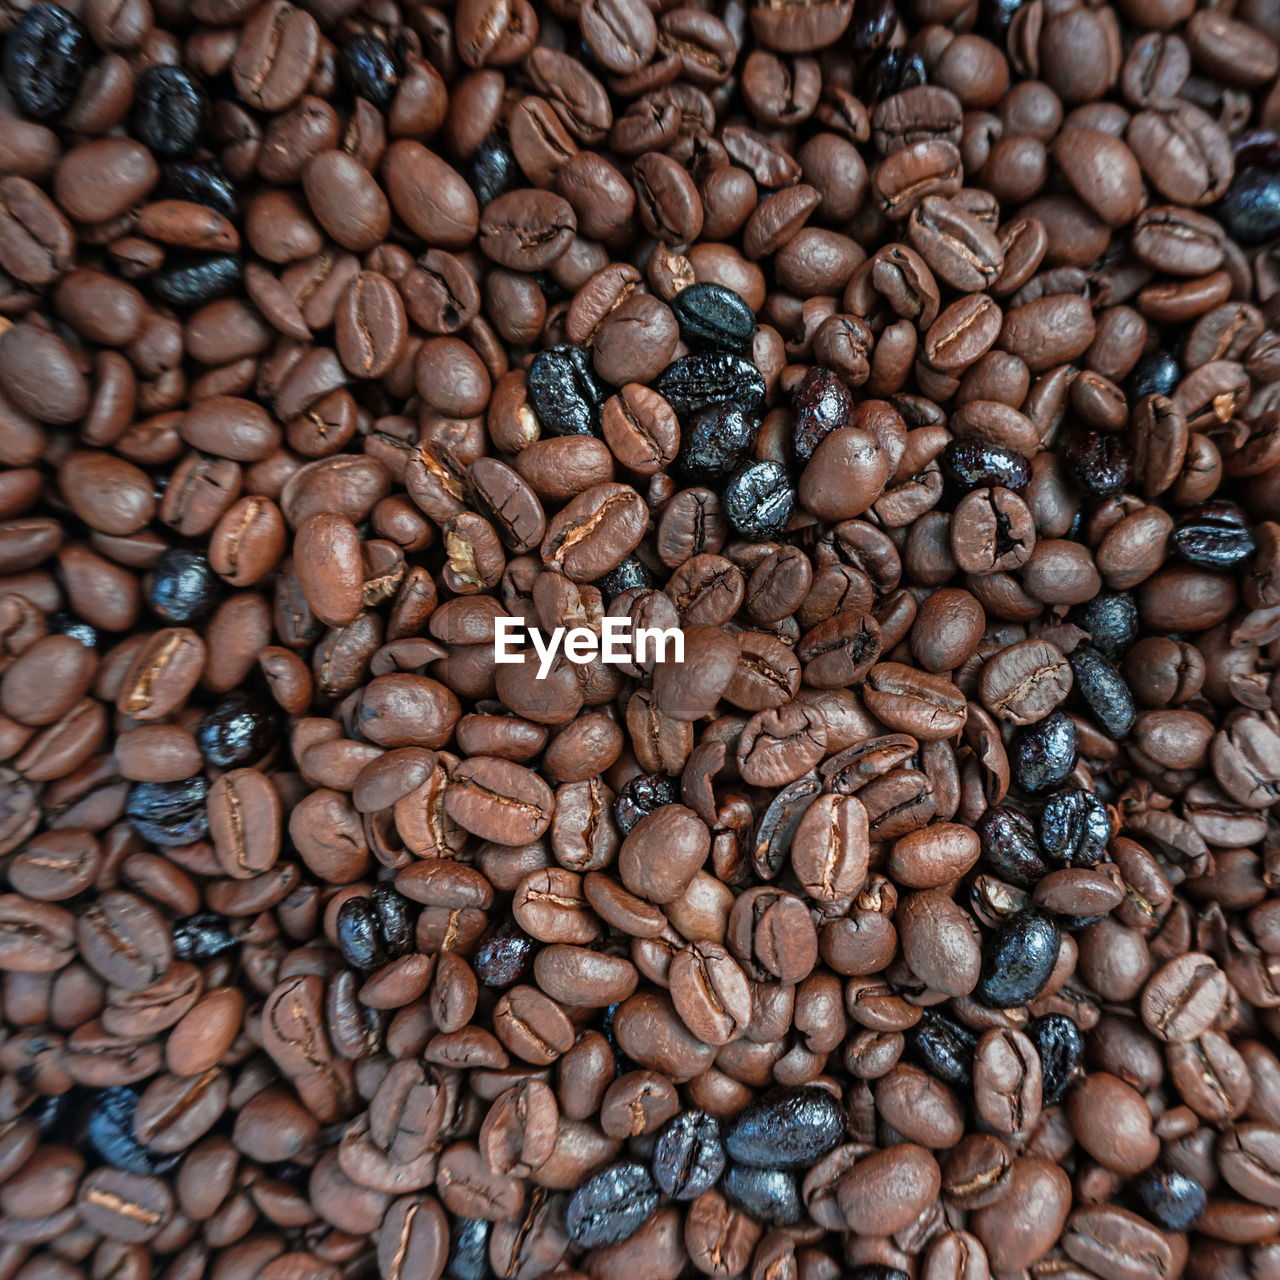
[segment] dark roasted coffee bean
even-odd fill
[[[694,1200],[717,1183],[726,1166],[726,1156],[718,1122],[703,1111],[687,1111],[676,1117],[659,1133],[653,1152],[652,1175],[662,1192],[676,1200]]]
[[[1140,360],[1125,384],[1126,393],[1131,403],[1136,403],[1149,395],[1170,396],[1181,379],[1182,371],[1178,358],[1173,352],[1158,351]]]
[[[1191,563],[1214,569],[1230,569],[1249,559],[1255,552],[1255,543],[1242,511],[1233,503],[1221,501],[1200,504],[1184,514],[1176,526],[1171,538],[1171,545],[1181,558]]]
[[[148,593],[148,602],[155,613],[170,625],[186,625],[203,620],[211,613],[217,602],[221,584],[217,576],[210,567],[207,557],[197,553],[176,549],[165,552],[152,572]]]
[[[196,739],[204,758],[209,764],[219,768],[235,768],[252,764],[262,759],[274,744],[278,731],[277,714],[269,704],[253,694],[237,691],[229,694],[202,717],[196,729]]]
[[[175,921],[173,935],[174,954],[177,959],[188,961],[203,961],[235,949],[240,943],[231,933],[226,919],[211,912],[202,912]]]
[[[995,1008],[1011,1008],[1026,1004],[1037,997],[1048,982],[1056,965],[1061,937],[1058,927],[1048,916],[1037,910],[1028,908],[1016,913],[1001,924],[983,950],[982,974],[975,993],[983,1002]]]
[[[1027,1034],[1033,1043],[1040,1058],[1042,1079],[1042,1093],[1044,1104],[1048,1106],[1057,1105],[1082,1067],[1084,1052],[1084,1040],[1077,1025],[1062,1014],[1049,1014],[1032,1020],[1027,1029]]]
[[[608,395],[594,373],[590,354],[583,348],[566,345],[552,348],[537,355],[530,366],[528,377],[528,396],[534,411],[547,430],[556,435],[595,435],[599,433],[600,411]]]
[[[951,1084],[968,1085],[972,1080],[973,1060],[978,1038],[967,1028],[937,1012],[927,1010],[909,1034],[908,1043],[913,1057],[933,1075]]]
[[[1128,483],[1132,472],[1132,464],[1126,443],[1119,437],[1098,431],[1082,430],[1076,432],[1068,443],[1065,455],[1074,479],[1086,491],[1098,496],[1107,496],[1120,490]]]
[[[711,282],[693,283],[678,293],[671,304],[683,337],[690,345],[732,352],[742,352],[749,346],[756,329],[755,318],[750,308],[740,296],[722,285]]]
[[[1075,678],[1076,686],[1091,713],[1113,738],[1122,739],[1128,736],[1136,718],[1136,710],[1132,694],[1122,675],[1099,653],[1090,646],[1080,645],[1072,653],[1069,658]]]
[[[208,168],[191,161],[176,161],[165,165],[161,171],[159,192],[170,197],[185,200],[211,208],[231,219],[237,218],[239,211],[235,191],[231,184]]]
[[[90,1110],[87,1127],[88,1140],[100,1158],[114,1168],[141,1175],[161,1175],[179,1164],[182,1152],[161,1154],[152,1152],[135,1137],[134,1122],[139,1100],[139,1093],[126,1085],[103,1088],[97,1095]]]
[[[1092,866],[1104,857],[1111,832],[1106,808],[1094,793],[1070,786],[1046,798],[1038,823],[1040,845],[1046,857],[1061,865],[1075,867]]]
[[[678,360],[659,375],[654,384],[682,420],[712,405],[728,402],[748,413],[754,413],[762,407],[765,397],[764,379],[753,364],[736,355],[714,352],[686,356]]]
[[[1135,1178],[1133,1185],[1143,1211],[1165,1231],[1179,1232],[1191,1230],[1204,1211],[1207,1201],[1205,1188],[1193,1178],[1177,1171],[1152,1168]]]
[[[835,374],[819,366],[808,370],[793,396],[793,438],[795,455],[798,461],[806,463],[820,443],[833,431],[851,425],[854,405],[852,395],[843,381]]]
[[[723,1187],[728,1197],[737,1203],[756,1221],[778,1226],[789,1226],[800,1222],[804,1214],[795,1175],[784,1170],[731,1165],[724,1176]]]
[[[171,783],[140,783],[131,790],[125,809],[126,814],[140,835],[151,842],[164,847],[184,845],[203,838],[209,831],[205,805],[210,785],[202,775]]]
[[[1006,806],[994,806],[985,813],[977,827],[981,843],[982,863],[997,876],[1020,888],[1031,889],[1051,870],[1043,859],[1036,837],[1035,824],[1026,814]]]
[[[147,285],[160,301],[176,307],[193,308],[231,295],[239,289],[243,272],[242,259],[230,253],[191,256],[177,255],[160,270],[147,278]]]
[[[1238,169],[1218,208],[1219,216],[1228,233],[1241,245],[1250,246],[1261,244],[1280,234],[1280,186],[1275,169],[1246,165]]]
[[[90,53],[90,39],[81,22],[66,9],[56,4],[37,4],[26,9],[9,31],[5,41],[3,60],[4,82],[21,110],[36,119],[47,119],[65,111],[80,88]]]
[[[455,1218],[450,1223],[450,1240],[449,1253],[443,1274],[451,1280],[486,1280],[490,1274],[488,1245],[492,1226],[491,1222],[482,1218]]]
[[[725,1147],[731,1159],[739,1164],[760,1168],[796,1168],[811,1165],[839,1142],[844,1134],[845,1120],[842,1107],[829,1093],[816,1087],[774,1092],[757,1101],[739,1114],[725,1132]]]
[[[1011,763],[1015,782],[1023,791],[1031,795],[1042,794],[1061,785],[1075,767],[1078,751],[1077,734],[1074,722],[1062,711],[1054,711],[1044,719],[1020,731],[1015,740]]]
[[[520,185],[521,176],[517,162],[509,146],[501,138],[489,137],[481,142],[472,156],[467,171],[468,182],[481,205],[486,205]]]
[[[187,72],[176,66],[153,66],[145,69],[135,82],[134,99],[130,119],[130,132],[157,156],[172,159],[187,155],[194,149],[204,125],[208,107],[207,95]]]
[[[616,567],[603,577],[596,580],[594,584],[601,592],[607,601],[612,601],[615,597],[635,588],[652,588],[654,583],[651,573],[641,560],[634,556],[628,556]]]
[[[477,979],[488,987],[503,988],[521,981],[530,971],[537,946],[533,938],[522,931],[514,918],[509,916],[492,924],[480,938],[474,965]]]
[[[339,65],[355,93],[367,99],[383,111],[390,106],[399,82],[399,69],[390,51],[384,42],[370,33],[361,32],[344,42],[339,51]]]
[[[942,463],[951,479],[966,491],[980,487],[998,487],[1018,491],[1024,490],[1031,480],[1031,469],[1025,457],[1012,449],[974,439],[955,439],[948,444],[942,455]]]
[[[346,899],[339,910],[336,925],[338,944],[347,963],[358,969],[372,969],[385,962],[387,957],[380,938],[376,918],[368,899],[360,897]]]
[[[619,791],[615,803],[615,816],[619,829],[624,836],[644,817],[665,805],[678,803],[680,798],[679,784],[673,779],[662,774],[642,774],[629,779]]]
[[[1140,626],[1139,612],[1133,597],[1126,592],[1101,591],[1096,597],[1079,608],[1076,615],[1079,625],[1090,634],[1091,644],[1112,661],[1119,661],[1138,637]]]
[[[762,541],[779,536],[785,529],[795,506],[796,496],[784,466],[776,462],[751,462],[735,471],[726,485],[723,498],[725,514],[736,531],[743,536],[754,541]]]
[[[659,1194],[647,1169],[640,1163],[624,1162],[609,1167],[587,1179],[573,1194],[565,1211],[565,1225],[571,1239],[583,1248],[617,1244],[633,1235],[653,1214],[658,1205]]]
[[[677,463],[694,481],[710,480],[727,475],[735,469],[752,447],[759,425],[758,421],[735,404],[717,404],[694,415],[682,433],[682,441]]]

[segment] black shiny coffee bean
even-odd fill
[[[409,954],[415,950],[415,931],[418,908],[389,884],[385,883],[374,886],[369,899],[381,943],[389,957],[394,958]]]
[[[1167,397],[1171,395],[1182,377],[1182,370],[1178,356],[1173,352],[1162,350],[1140,359],[1124,385],[1128,401],[1132,406],[1148,395],[1157,394]]]
[[[831,371],[815,365],[807,371],[793,395],[793,447],[796,460],[802,463],[808,460],[824,438],[833,431],[850,425],[854,408],[854,399],[843,379]]]
[[[733,471],[749,453],[759,427],[758,419],[733,404],[719,404],[710,407],[695,415],[682,435],[682,443],[677,463],[690,478],[702,481],[716,479]]]
[[[1088,709],[1110,736],[1118,740],[1124,739],[1132,729],[1136,718],[1136,707],[1132,693],[1121,673],[1096,650],[1087,645],[1080,645],[1068,656],[1075,678],[1075,686]]]
[[[1087,492],[1099,496],[1107,496],[1122,490],[1132,477],[1132,459],[1128,446],[1122,437],[1114,434],[1091,430],[1079,430],[1070,438],[1065,451],[1065,457],[1070,473],[1078,485]]]
[[[527,374],[527,397],[542,425],[553,435],[599,435],[600,409],[608,397],[605,386],[594,373],[591,354],[586,348],[566,344],[540,352],[532,361]]]
[[[928,75],[923,59],[917,54],[909,54],[900,48],[886,48],[871,61],[864,76],[864,100],[868,106],[908,89],[928,82]]]
[[[680,797],[679,782],[668,775],[655,773],[638,775],[627,780],[619,790],[615,803],[615,819],[622,834],[626,835],[641,819],[664,805],[679,803]]]
[[[1060,786],[1075,768],[1078,752],[1077,732],[1073,721],[1064,712],[1054,711],[1043,720],[1022,729],[1015,738],[1011,761],[1014,781],[1021,790],[1030,795],[1042,794]]]
[[[130,133],[159,158],[176,158],[190,153],[196,145],[208,112],[208,96],[187,71],[173,65],[159,65],[146,68],[136,81],[130,124]]]
[[[1033,822],[1025,813],[1007,806],[994,806],[983,815],[976,827],[979,836],[983,865],[1001,879],[1023,889],[1032,889],[1050,869],[1041,856]]]
[[[1059,927],[1049,916],[1034,908],[1026,908],[1003,921],[983,947],[982,973],[975,994],[983,1003],[996,1008],[1012,1008],[1027,1004],[1038,996],[1051,978],[1057,959],[1061,938]]]
[[[504,988],[519,982],[530,973],[537,946],[536,942],[520,928],[511,915],[490,924],[482,935],[473,960],[473,967],[478,981],[487,987]]]
[[[700,352],[680,358],[660,374],[654,386],[667,400],[680,418],[684,420],[713,404],[730,402],[747,412],[754,413],[762,407],[765,399],[765,385],[763,377],[755,365],[737,355],[718,352]]]
[[[723,1188],[727,1196],[758,1222],[775,1226],[789,1226],[800,1222],[803,1216],[803,1208],[796,1177],[785,1170],[736,1165],[731,1165],[723,1178]]]
[[[221,581],[211,568],[206,555],[181,549],[171,549],[163,554],[151,574],[147,586],[147,600],[152,610],[168,624],[174,626],[186,626],[206,618],[217,604],[221,591]]]
[[[995,39],[998,44],[1003,45],[1005,34],[1014,16],[1025,0],[979,0],[979,29],[985,34]]]
[[[173,949],[175,958],[184,961],[205,961],[240,946],[239,940],[231,933],[228,919],[212,912],[201,912],[175,920],[173,927]]]
[[[583,1249],[619,1243],[634,1234],[655,1212],[659,1201],[659,1192],[645,1166],[639,1162],[627,1161],[612,1165],[586,1180],[571,1197],[565,1213],[565,1225],[571,1240]]]
[[[849,33],[853,52],[860,59],[864,59],[878,52],[886,46],[898,27],[899,16],[892,0],[855,0],[849,28]]]
[[[97,630],[84,620],[69,612],[58,610],[46,616],[46,626],[49,634],[63,634],[71,636],[89,649],[98,649],[99,637]]]
[[[232,219],[238,217],[239,207],[234,188],[226,179],[203,165],[188,161],[177,161],[163,166],[160,181],[160,192],[167,197],[190,201],[215,210]]]
[[[670,1122],[660,1133],[655,1144],[652,1161],[652,1174],[662,1192],[676,1200],[693,1200],[716,1184],[726,1166],[726,1153],[722,1142],[719,1123],[705,1112],[696,1110],[682,1113]]]
[[[1057,1105],[1081,1068],[1084,1052],[1084,1041],[1078,1026],[1063,1014],[1051,1014],[1032,1020],[1027,1029],[1027,1034],[1036,1048],[1041,1063],[1042,1079],[1042,1094],[1045,1105]]]
[[[952,1084],[966,1086],[971,1084],[977,1038],[967,1027],[932,1010],[926,1010],[917,1024],[907,1034],[908,1054],[927,1071],[939,1079]]]
[[[487,1280],[491,1275],[488,1247],[492,1224],[486,1219],[454,1217],[450,1225],[450,1249],[444,1272],[448,1280]]]
[[[594,583],[608,602],[627,591],[636,588],[651,588],[655,586],[653,574],[642,561],[633,555],[629,555],[614,569]]]
[[[1233,240],[1244,246],[1260,245],[1280,235],[1280,174],[1274,169],[1248,165],[1237,170],[1225,195],[1216,208],[1215,214]]]
[[[140,1175],[162,1174],[176,1166],[186,1153],[163,1154],[152,1152],[134,1136],[134,1118],[140,1095],[129,1086],[110,1086],[97,1091],[88,1119],[87,1130],[88,1142],[103,1162],[116,1168]]]
[[[272,706],[259,696],[236,690],[227,695],[201,719],[196,731],[197,742],[207,763],[218,768],[228,769],[249,765],[261,759],[275,743],[279,730],[278,718]]]
[[[1006,447],[971,438],[959,438],[951,441],[944,450],[941,459],[945,471],[949,478],[966,492],[977,488],[1000,487],[1012,490],[1023,490],[1031,481],[1030,463],[1021,453]]]
[[[23,12],[15,6],[15,12],[20,14],[5,39],[2,67],[5,86],[22,112],[37,119],[50,119],[68,107],[82,83],[92,51],[90,39],[82,23],[66,9],[55,4],[36,4]]]
[[[483,206],[512,190],[524,185],[524,177],[512,151],[502,139],[490,136],[481,143],[472,157],[465,174],[479,204]]]
[[[1171,537],[1172,549],[1185,561],[1208,568],[1226,570],[1240,565],[1254,554],[1256,545],[1243,513],[1235,503],[1218,500],[1201,504],[1186,512],[1177,524]]]
[[[1203,1212],[1207,1203],[1206,1189],[1195,1179],[1180,1172],[1152,1167],[1137,1176],[1131,1184],[1144,1213],[1166,1231],[1183,1232],[1192,1228]]]
[[[345,41],[339,51],[339,66],[356,94],[371,102],[381,110],[385,110],[390,106],[399,83],[400,71],[392,52],[382,40],[367,32],[362,32]]]
[[[380,937],[376,918],[369,899],[364,897],[354,897],[346,900],[339,909],[336,925],[337,942],[344,958],[353,968],[368,970],[387,962],[387,954]]]
[[[144,782],[133,786],[126,803],[125,813],[138,833],[151,843],[164,847],[171,847],[190,844],[205,837],[209,830],[205,804],[210,782],[202,775],[176,782]]]
[[[785,469],[780,463],[769,461],[752,461],[736,470],[724,488],[723,503],[725,514],[733,528],[743,537],[755,541],[769,541],[785,531],[796,503],[796,494]]]
[[[878,1263],[864,1263],[853,1266],[844,1272],[845,1280],[910,1280],[908,1273],[888,1264]]]
[[[725,1147],[733,1162],[758,1168],[799,1168],[813,1164],[841,1141],[846,1130],[843,1106],[826,1090],[816,1087],[802,1087],[774,1091],[752,1102],[732,1120],[725,1132]]]
[[[1071,867],[1093,866],[1104,857],[1110,836],[1110,824],[1105,806],[1092,792],[1073,787],[1056,792],[1047,798],[1039,819],[1039,840],[1046,857],[1059,865]]]
[[[233,254],[218,255],[174,255],[161,270],[147,278],[147,283],[154,295],[161,301],[177,307],[193,308],[240,292],[244,262]]]
[[[681,335],[689,346],[695,348],[709,348],[733,352],[743,352],[750,344],[756,329],[755,317],[747,303],[736,293],[715,282],[697,282],[681,290],[670,304],[680,327]]]
[[[1109,658],[1120,660],[1138,637],[1140,622],[1138,608],[1129,593],[1104,590],[1076,611],[1074,617],[1079,626],[1090,633],[1093,646]]]

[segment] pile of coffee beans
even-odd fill
[[[37,0],[15,0],[0,18],[0,1280],[1280,1280],[1280,0]],[[615,658],[588,644],[615,626],[653,634]]]

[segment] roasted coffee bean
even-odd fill
[[[659,1134],[654,1148],[652,1170],[653,1177],[662,1192],[677,1200],[694,1200],[716,1184],[725,1168],[726,1156],[721,1139],[720,1127],[714,1118],[701,1111],[687,1111],[673,1119]]]
[[[1077,788],[1066,788],[1047,797],[1039,819],[1038,828],[1039,841],[1046,857],[1065,866],[1092,866],[1103,858],[1110,835],[1110,822],[1105,808],[1093,793]]]
[[[1044,793],[1061,785],[1074,769],[1078,755],[1077,734],[1074,722],[1062,711],[1054,711],[1042,720],[1020,731],[1015,741],[1012,764],[1015,780],[1022,790],[1032,795]]]
[[[205,93],[184,69],[173,66],[150,66],[136,80],[130,124],[131,133],[158,157],[175,159],[191,152],[196,145],[208,112],[208,102]]]
[[[781,534],[785,529],[795,506],[796,496],[784,466],[776,462],[749,462],[731,474],[724,490],[724,511],[733,528],[744,537],[754,541],[763,541]]]
[[[844,1131],[844,1117],[838,1103],[823,1090],[810,1088],[778,1092],[763,1098],[738,1115],[725,1134],[725,1146],[730,1158],[740,1164],[761,1168],[791,1168],[811,1165],[840,1141]]]
[[[26,9],[11,28],[6,38],[3,60],[4,81],[22,111],[37,119],[47,119],[61,113],[70,105],[82,82],[89,58],[89,37],[81,23],[70,11],[56,4],[38,4]]]
[[[1048,983],[1057,961],[1061,937],[1059,929],[1048,916],[1031,907],[1014,913],[999,926],[983,953],[983,972],[975,993],[983,1002],[995,1008],[1010,1008],[1025,1004],[1036,998]]]
[[[598,435],[600,411],[607,394],[593,372],[589,354],[582,348],[567,345],[550,349],[535,357],[528,374],[528,393],[531,405],[546,429],[557,435]]]
[[[728,402],[748,413],[754,412],[762,406],[765,398],[765,384],[759,370],[747,360],[731,354],[706,353],[687,356],[675,362],[658,377],[654,385],[682,419],[716,404]]]
[[[659,1193],[643,1164],[633,1162],[614,1165],[593,1176],[580,1186],[570,1200],[565,1212],[565,1222],[570,1238],[581,1247],[617,1244],[634,1234],[657,1209]]]

